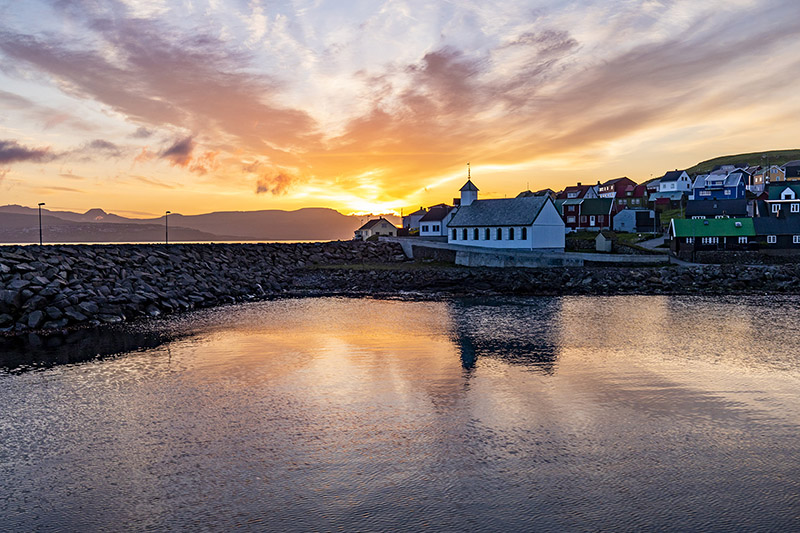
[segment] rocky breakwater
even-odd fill
[[[393,268],[356,269],[336,267],[298,271],[293,283],[296,290],[312,294],[316,287],[324,287],[327,294],[336,293],[356,295],[391,296],[402,294],[437,296],[510,295],[533,296],[644,294],[701,295],[762,294],[800,294],[800,265],[760,266],[707,265],[700,267],[620,267],[614,266],[570,268],[471,268],[441,265],[427,266],[418,264],[411,268]]]
[[[296,272],[311,266],[360,263],[390,263],[406,261],[401,249],[396,243],[342,242],[295,244],[219,244],[9,246],[0,248],[0,334],[11,335],[40,330],[56,331],[79,326],[121,322],[132,318],[149,317],[228,303],[280,296],[292,290]]]

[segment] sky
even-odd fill
[[[564,1],[418,0],[278,1],[232,0],[0,0],[0,203],[83,211],[96,207],[131,217],[159,216],[167,210],[188,214],[216,211],[330,207],[344,213],[399,213],[453,199],[466,179],[468,161],[481,197],[512,197],[522,190],[561,189],[576,182],[593,183],[626,175],[638,183],[719,155],[800,147],[800,3],[796,0],[586,0]]]

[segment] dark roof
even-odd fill
[[[790,161],[784,164],[784,167],[793,166],[800,166],[800,160],[792,160],[794,161]]]
[[[465,184],[460,190],[461,191],[478,191],[479,189],[472,183],[470,179],[468,179],[468,180]]]
[[[390,224],[392,224],[390,222],[382,217],[379,217],[381,218],[371,220],[366,223],[357,230],[365,230],[370,229],[380,222],[381,221],[385,221]]]
[[[453,208],[449,206],[435,206],[430,208],[428,212],[420,220],[420,222],[427,222],[440,221],[444,219]]]
[[[753,219],[756,235],[800,235],[800,218],[796,217],[785,218],[769,217],[758,217]]]
[[[581,205],[580,214],[583,215],[608,215],[615,200],[608,198],[593,198],[591,199],[584,199]]]
[[[416,211],[412,213],[405,215],[404,218],[407,217],[415,216],[420,215],[424,215],[426,212],[426,210],[421,208]]]
[[[684,171],[674,170],[676,171],[671,171],[667,172],[664,176],[660,178],[660,182],[667,182],[676,181],[680,178]]]
[[[786,188],[793,190],[796,198],[800,198],[800,184],[797,184],[789,182],[777,182],[769,185],[767,192],[768,192],[769,200],[781,200],[781,195]]]
[[[686,217],[690,218],[694,216],[715,216],[719,215],[738,216],[747,216],[747,200],[743,198],[739,199],[726,199],[716,200],[712,199],[692,200],[688,201],[686,207]]]
[[[450,227],[497,226],[526,226],[532,224],[546,202],[550,201],[548,197],[525,197],[521,198],[475,200],[469,205],[459,207],[448,225]]]

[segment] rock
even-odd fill
[[[99,308],[97,304],[91,301],[85,301],[78,304],[79,311],[89,316],[93,316],[99,312]]]
[[[70,319],[75,322],[79,322],[79,323],[87,321],[88,317],[80,312],[76,309],[71,306],[65,310],[64,314]]]
[[[30,329],[36,329],[42,324],[44,320],[44,316],[45,316],[43,312],[39,310],[34,310],[36,311],[31,312],[28,316],[27,324]]]
[[[8,283],[7,287],[12,290],[18,291],[30,285],[29,281],[22,279],[16,279]]]

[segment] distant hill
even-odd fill
[[[346,216],[332,209],[322,208],[307,208],[294,211],[269,210],[244,212],[219,212],[197,215],[169,214],[170,241],[303,240],[347,240],[352,238],[354,230],[361,226],[370,217]],[[42,209],[42,224],[44,228],[44,242],[160,242],[164,240],[164,218],[144,219],[133,219],[107,213],[101,209],[92,209],[83,214],[66,211],[51,211]],[[0,243],[38,243],[38,209],[15,205],[0,206]],[[391,222],[400,225],[399,217],[386,216]]]
[[[686,172],[691,175],[706,173],[710,172],[715,166],[722,165],[751,165],[756,166],[768,163],[771,165],[782,165],[789,161],[800,159],[800,150],[796,149],[748,153],[723,156],[701,162],[690,168],[686,169]]]

